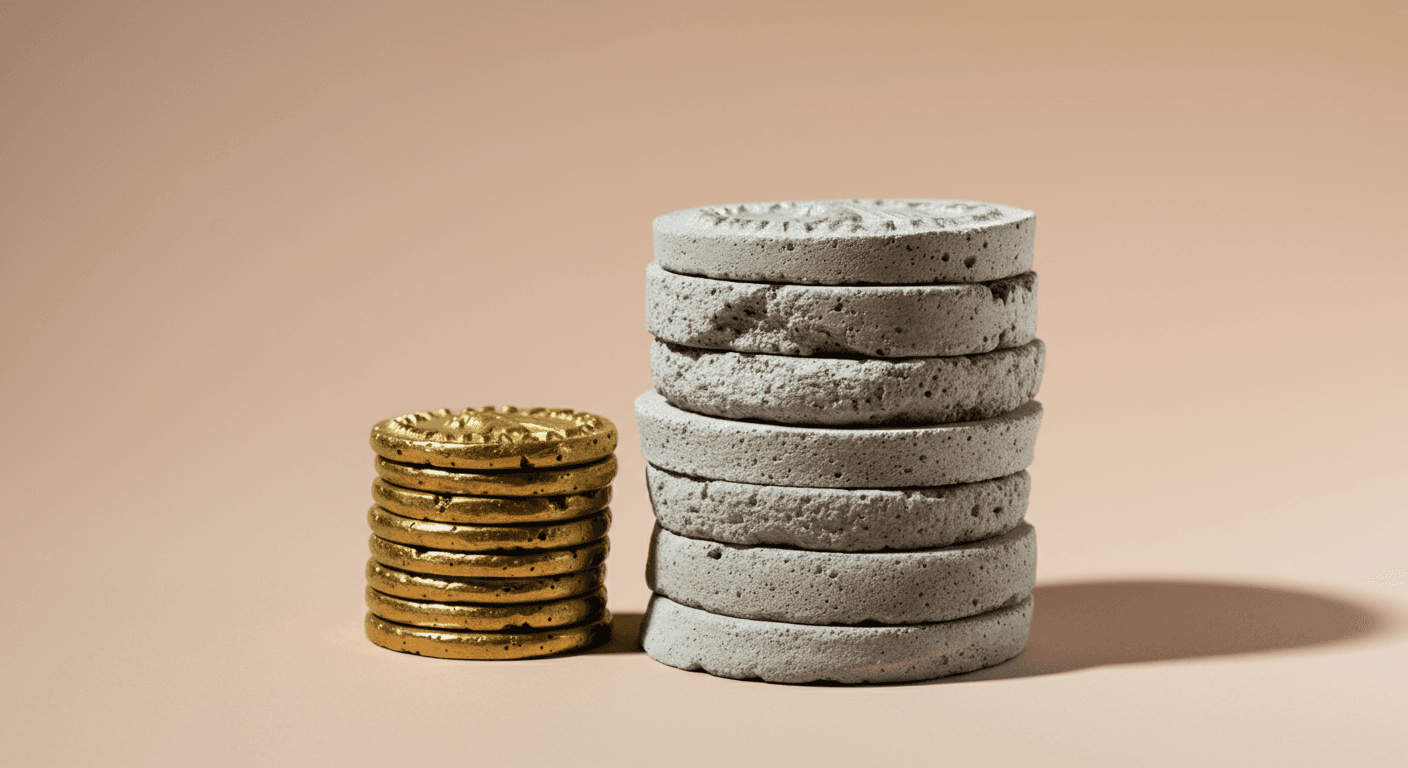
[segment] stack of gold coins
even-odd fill
[[[593,647],[609,640],[611,617],[607,610],[604,576],[608,546],[610,484],[616,473],[617,428],[606,418],[566,409],[491,407],[415,413],[375,424],[371,436],[377,474],[368,518],[371,528],[365,631],[372,643],[394,650],[426,656],[461,659],[513,659],[545,656]]]

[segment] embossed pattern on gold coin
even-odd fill
[[[373,643],[392,650],[431,657],[454,659],[503,660],[546,656],[594,647],[610,639],[611,614],[607,611],[600,620],[574,627],[527,633],[498,633],[461,631],[416,627],[387,621],[368,612],[364,626],[366,635]]]
[[[406,488],[444,494],[475,496],[507,496],[514,497],[574,494],[603,488],[610,484],[617,471],[617,463],[613,455],[597,462],[565,469],[498,473],[468,472],[397,463],[378,456],[375,464],[378,474],[389,483]]]
[[[372,430],[371,446],[379,455],[394,461],[457,469],[521,469],[570,466],[600,460],[613,452],[617,442],[617,432],[613,422],[596,415],[558,408],[520,408],[505,406],[453,411],[446,409],[411,414],[378,423]]]
[[[368,561],[366,572],[368,586],[382,593],[411,600],[454,603],[459,602],[504,604],[544,602],[583,595],[600,590],[604,585],[604,566],[558,575],[534,578],[458,578],[414,573],[385,566],[373,558]]]
[[[379,592],[369,586],[366,591],[366,605],[372,613],[386,620],[413,626],[480,631],[520,631],[566,627],[599,619],[605,612],[606,597],[603,591],[583,596],[542,603],[485,605],[461,603],[444,603],[408,600]]]
[[[525,578],[555,575],[593,568],[603,563],[609,550],[608,540],[604,538],[591,544],[568,549],[497,553],[476,553],[426,549],[399,544],[372,535],[369,544],[372,556],[379,562],[390,567],[417,573],[469,578],[492,578],[496,577]]]
[[[403,517],[457,524],[481,525],[538,523],[576,519],[604,509],[611,499],[611,487],[607,487],[575,494],[527,497],[459,496],[412,490],[393,485],[378,477],[373,483],[372,496],[378,505]]]
[[[454,551],[539,550],[579,546],[599,539],[606,535],[611,523],[610,509],[605,509],[587,517],[572,521],[543,525],[534,524],[513,526],[462,525],[412,519],[396,515],[378,506],[372,506],[368,513],[368,521],[373,533],[386,540],[417,547]]]

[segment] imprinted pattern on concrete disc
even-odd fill
[[[1025,471],[992,480],[933,488],[893,490],[865,489],[829,489],[748,484],[697,479],[647,465],[647,482],[658,525],[680,536],[748,546],[781,546],[820,551],[870,552],[944,547],[1000,535],[1020,523],[1027,508],[1031,480]]]
[[[926,426],[845,428],[793,426],[736,421],[690,413],[669,404],[660,394],[650,390],[635,401],[642,451],[648,463],[675,472],[702,478],[766,485],[844,488],[887,488],[928,487],[980,481],[1013,474],[1030,465],[1042,411],[1039,402],[1031,401],[1006,414],[985,420]]]
[[[816,286],[737,282],[670,273],[651,263],[647,269],[647,330],[659,339],[692,347],[788,355],[862,355],[887,358],[976,354],[1026,344],[1035,336],[1037,276],[1033,271],[993,282],[918,286]]]
[[[1036,219],[1032,211],[969,200],[847,200],[759,203],[710,206],[673,212],[654,219],[655,259],[668,271],[734,280],[831,285],[956,283],[991,281],[1031,270]]]
[[[820,626],[733,618],[684,606],[658,595],[652,597],[642,624],[641,642],[645,652],[656,661],[685,670],[701,669],[716,676],[784,683],[827,681],[853,684],[919,681],[963,673],[997,664],[1020,654],[1026,643],[1034,604],[1030,596],[1009,607],[954,621],[903,626],[861,627]]]
[[[805,624],[852,625],[870,622],[891,625],[947,621],[1012,605],[1030,593],[1035,583],[1036,539],[1033,527],[1023,522],[1009,532],[996,537],[952,547],[902,552],[820,552],[770,547],[746,547],[678,536],[657,526],[652,537],[646,573],[651,590],[684,605],[734,617]]]
[[[754,419],[788,424],[837,425],[956,422],[991,418],[1012,410],[1035,397],[1041,382],[1045,347],[1039,339],[1025,345],[978,355],[894,360],[781,356],[695,349],[656,341],[652,346],[651,369],[656,390],[677,408],[727,419]]]

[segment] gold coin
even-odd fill
[[[382,619],[412,626],[478,631],[521,631],[566,627],[599,619],[606,609],[606,595],[603,589],[589,595],[542,603],[498,605],[484,605],[414,601],[384,594],[368,586],[366,590],[366,603],[369,610]]]
[[[611,524],[610,510],[606,509],[588,517],[568,522],[543,525],[501,525],[495,526],[463,525],[417,520],[396,515],[378,506],[372,506],[368,513],[368,522],[374,534],[386,540],[413,546],[450,551],[490,551],[560,549],[589,543],[605,536]]]
[[[370,558],[366,571],[368,585],[382,593],[407,599],[435,602],[464,602],[505,604],[543,602],[588,594],[603,587],[605,566],[577,572],[537,578],[503,578],[457,579],[449,577],[418,574],[388,567]]]
[[[522,552],[488,553],[457,552],[408,546],[385,540],[373,535],[370,540],[371,554],[376,561],[390,567],[414,573],[469,578],[527,578],[549,576],[594,568],[604,562],[609,550],[609,542],[607,538],[576,548]]]
[[[398,463],[378,456],[375,463],[378,474],[389,483],[406,488],[446,494],[477,496],[505,496],[514,497],[574,494],[603,488],[609,485],[618,470],[614,455],[595,463],[562,469],[519,472],[489,473],[452,470]]]
[[[378,478],[373,483],[372,496],[379,506],[404,517],[458,524],[504,524],[544,522],[575,519],[599,511],[607,506],[611,498],[611,486],[577,494],[528,497],[457,496],[401,488]]]
[[[519,659],[546,656],[594,647],[609,641],[611,632],[611,614],[603,611],[602,618],[594,622],[565,629],[555,629],[530,633],[500,633],[459,631],[411,626],[388,621],[368,612],[364,626],[368,639],[380,646],[396,651],[437,658],[493,660]]]
[[[612,453],[617,443],[617,430],[612,422],[602,417],[569,409],[537,408],[521,409],[506,405],[501,408],[490,407],[453,412],[447,409],[416,413],[380,422],[372,428],[370,445],[380,455],[394,461],[460,469],[523,469],[566,466],[597,461]]]

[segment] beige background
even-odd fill
[[[557,765],[864,764],[897,757],[929,763],[1404,765],[1408,606],[1405,505],[1405,178],[1408,174],[1408,21],[1402,3],[954,3],[80,3],[0,1],[0,242],[4,295],[0,378],[6,501],[0,761],[15,765],[483,764],[510,760]],[[939,684],[862,688],[769,686],[680,672],[632,651],[506,664],[433,661],[382,651],[360,635],[372,422],[414,410],[484,404],[559,405],[607,414],[622,430],[609,591],[625,634],[638,627],[649,521],[631,401],[650,385],[642,293],[654,215],[709,203],[855,196],[948,197],[1006,202],[1039,212],[1040,333],[1050,347],[1031,514],[1042,541],[1037,615],[1027,655],[998,669]]]

